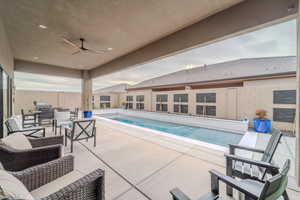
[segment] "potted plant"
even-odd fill
[[[254,129],[256,132],[267,133],[271,132],[271,122],[268,118],[267,120],[267,111],[263,109],[259,109],[255,111],[256,118],[254,118]]]

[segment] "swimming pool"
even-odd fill
[[[244,135],[235,133],[224,131],[217,130],[191,126],[187,125],[173,123],[143,118],[124,115],[124,114],[115,113],[113,114],[102,114],[98,115],[98,116],[113,120],[120,122],[137,126],[151,129],[163,132],[170,134],[187,138],[217,145],[226,147],[230,144],[238,144]]]

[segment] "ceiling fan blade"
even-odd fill
[[[80,47],[74,43],[69,40],[65,38],[63,38],[63,40],[65,43],[70,45],[76,48],[80,49]]]
[[[100,54],[105,53],[105,51],[103,50],[99,50],[95,51],[97,50],[87,49],[87,51],[91,53]]]
[[[79,50],[73,53],[71,54],[73,55],[77,54],[81,52],[81,50]]]

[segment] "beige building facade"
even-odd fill
[[[296,62],[295,57],[274,57],[272,58],[258,58],[237,60],[188,70],[181,71],[144,81],[136,85],[127,87],[125,91],[110,93],[106,90],[102,95],[110,96],[112,102],[111,107],[120,107],[125,103],[127,109],[143,110],[153,112],[164,112],[225,119],[238,120],[249,119],[251,127],[252,126],[256,110],[263,109],[267,111],[267,118],[271,120],[273,128],[282,130],[291,131],[295,131],[296,89]]]
[[[23,108],[25,112],[26,111],[34,109],[33,101],[35,101],[49,104],[53,106],[54,107],[59,107],[66,108],[74,110],[76,108],[81,108],[81,93],[77,92],[67,92],[45,91],[40,91],[20,90],[16,90],[14,106],[14,113],[16,114],[20,114]]]
[[[132,96],[134,100],[133,102],[133,109],[137,109],[137,105],[136,96],[145,95],[144,110],[154,112],[164,112],[157,109],[157,104],[166,104],[168,113],[186,114],[191,115],[207,117],[212,117],[226,119],[238,120],[249,119],[251,127],[253,126],[252,122],[255,117],[255,111],[259,109],[263,109],[267,111],[267,118],[272,121],[273,128],[283,130],[294,131],[295,127],[295,122],[290,122],[274,121],[273,112],[275,108],[292,109],[296,109],[296,104],[274,104],[274,92],[279,91],[296,91],[296,77],[292,77],[288,78],[283,78],[263,80],[247,81],[244,82],[243,86],[235,87],[214,88],[204,89],[189,89],[169,91],[152,91],[150,90],[128,91],[125,96]],[[216,98],[215,102],[202,102],[204,103],[197,102],[197,94],[215,94]],[[215,107],[215,114],[210,115],[203,112],[201,114],[197,113],[197,106],[209,107]],[[180,103],[174,101],[174,96],[177,94],[188,94],[188,101]],[[175,112],[174,105],[178,104],[187,106],[187,113]],[[167,102],[157,102],[157,95],[167,95]],[[131,103],[129,100],[127,103]]]

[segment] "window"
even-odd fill
[[[273,121],[293,123],[295,119],[295,114],[296,110],[293,108],[282,108],[287,104],[296,104],[296,90],[276,90],[278,91],[273,91],[273,104],[283,104],[281,108],[273,108]]]
[[[276,104],[296,104],[296,90],[279,90],[277,91],[273,91],[273,103]]]
[[[216,116],[216,106],[205,106],[205,115],[212,116]]]
[[[133,103],[126,103],[126,109],[133,109]]]
[[[133,96],[126,96],[126,102],[127,100],[126,105],[126,109],[133,109],[133,102],[132,104],[133,100]]]
[[[196,108],[196,114],[200,115],[204,115],[204,106],[202,105],[197,105]]]
[[[216,103],[216,93],[200,93],[196,94],[196,102],[199,103]]]
[[[145,109],[144,108],[144,95],[138,95],[137,97],[136,95],[136,100],[138,103],[136,105],[136,109],[141,110]]]
[[[296,110],[292,108],[274,108],[273,111],[273,121],[282,122],[286,122],[293,123],[295,119]]]
[[[161,95],[156,95],[156,103],[157,101],[156,107],[156,111],[167,112],[168,112],[168,103],[167,105],[168,99],[168,95],[166,94],[159,94]]]
[[[162,95],[157,95],[156,97],[156,101],[159,102],[168,102],[168,95],[166,94],[160,94]]]
[[[156,111],[168,112],[168,104],[156,104]]]
[[[144,95],[139,95],[137,96],[136,97],[136,101],[141,102],[145,101],[144,100]]]
[[[145,109],[144,108],[144,103],[137,103],[136,105],[136,109],[141,110]]]
[[[188,104],[187,106],[188,100],[188,94],[174,94],[174,102],[177,102],[174,105],[173,111],[179,113],[188,113]]]
[[[133,101],[133,96],[126,96],[126,101]]]
[[[188,94],[174,94],[174,102],[188,102]]]
[[[111,108],[111,97],[106,95],[107,96],[100,96],[100,108]]]
[[[188,105],[184,105],[174,104],[174,112],[181,113],[188,113]]]
[[[197,115],[208,116],[216,116],[216,105],[214,105],[216,102],[216,93],[199,93],[197,94],[196,95],[196,104],[197,102],[196,109],[196,113]]]
[[[110,96],[100,96],[100,101],[110,101]]]

